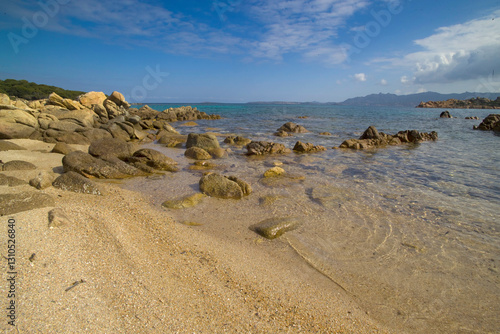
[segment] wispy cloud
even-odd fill
[[[66,5],[61,5],[58,13],[44,29],[61,33],[105,40],[110,43],[159,49],[170,53],[189,54],[212,53],[219,54],[238,53],[254,59],[262,59],[281,61],[286,54],[297,54],[309,61],[318,61],[330,64],[341,64],[345,59],[344,50],[338,46],[338,30],[344,27],[347,19],[376,0],[290,0],[286,1],[264,0],[249,0],[241,3],[239,13],[246,18],[245,23],[233,21],[229,17],[223,26],[201,22],[199,17],[195,18],[163,7],[155,2],[147,3],[137,0],[87,0],[85,1],[69,1]],[[20,0],[8,3],[8,12],[11,17],[32,17],[35,12],[42,9],[33,1]]]

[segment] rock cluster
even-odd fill
[[[286,154],[291,152],[291,150],[285,147],[283,144],[263,141],[259,141],[255,142],[253,141],[247,145],[247,155],[254,155],[277,154]]]
[[[500,132],[500,114],[490,114],[483,120],[479,126],[474,126],[474,129],[483,130],[492,130],[496,132]]]
[[[472,98],[467,100],[463,100],[451,99],[444,101],[435,101],[421,102],[416,108],[448,108],[471,109],[500,109],[500,96],[495,100],[491,100],[487,98],[482,98],[478,97],[476,98]]]
[[[217,173],[207,173],[199,180],[199,185],[201,192],[209,196],[227,199],[241,199],[244,195],[248,195],[253,191],[250,185],[244,181],[236,177],[232,176],[229,177],[223,176]]]
[[[287,122],[279,128],[275,134],[275,136],[284,137],[291,136],[293,132],[294,133],[305,133],[309,132],[306,128],[300,125],[298,125],[292,122]]]
[[[293,149],[293,151],[301,153],[313,153],[323,151],[327,150],[324,146],[316,145],[315,145],[311,143],[304,143],[300,141],[297,141]]]
[[[168,123],[183,120],[210,119],[219,119],[219,115],[209,115],[194,108],[189,107],[171,108],[162,112],[154,110],[147,106],[137,109],[132,108],[121,93],[115,91],[109,97],[101,92],[90,92],[80,96],[77,101],[63,98],[55,93],[50,94],[48,99],[32,101],[11,100],[6,94],[0,94],[0,139],[9,139],[26,138],[40,140],[51,143],[62,142],[70,144],[89,144],[94,140],[116,138],[127,141],[132,140],[156,139],[148,130],[164,130],[168,132],[177,133]]]
[[[360,149],[375,148],[390,145],[399,145],[405,143],[418,143],[423,141],[436,140],[438,139],[438,135],[434,130],[430,133],[422,133],[415,130],[400,131],[395,135],[389,135],[378,131],[374,126],[370,126],[359,139],[350,139],[343,142],[340,146],[340,148]]]

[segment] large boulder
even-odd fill
[[[263,141],[255,142],[253,141],[247,145],[247,155],[254,155],[277,154],[286,154],[291,152],[291,150],[285,147],[283,144]]]
[[[375,126],[369,126],[367,129],[360,138],[361,139],[379,139],[380,137],[380,135],[378,131]]]
[[[95,123],[95,119],[97,116],[91,109],[83,109],[64,112],[57,115],[58,119],[61,121],[66,120],[64,121],[72,122],[80,126],[85,127],[93,127]]]
[[[215,173],[207,173],[199,180],[199,185],[201,192],[209,196],[221,198],[226,199],[240,199],[246,194],[250,192],[246,185],[250,186],[245,182],[244,187],[240,185],[242,181],[236,178],[230,179],[219,174]]]
[[[474,129],[485,130],[485,131],[492,130],[498,132],[500,132],[500,114],[490,114],[483,120],[479,126],[475,126]]]
[[[54,92],[49,95],[49,97],[48,102],[53,105],[59,106],[65,108],[69,110],[78,110],[82,107],[80,103],[72,100],[70,99],[65,99],[60,96]]]
[[[103,92],[95,92],[93,91],[79,96],[78,99],[80,103],[81,104],[86,107],[90,109],[94,105],[102,105],[104,101],[105,101],[107,97],[106,96]]]
[[[5,93],[0,93],[0,105],[11,105],[11,101],[8,95],[4,94]]]
[[[220,146],[218,140],[216,136],[212,134],[200,134],[190,133],[188,136],[186,144],[186,148],[197,147],[201,148],[210,153],[211,150],[220,148]]]
[[[10,105],[0,105],[0,139],[7,139],[28,138],[38,127],[38,122],[36,118],[32,115],[30,111],[26,110],[22,110]]]
[[[92,177],[110,179],[121,179],[133,176],[139,175],[139,172],[135,175],[129,173],[121,169],[120,166],[104,160],[96,158],[89,154],[81,151],[75,151],[64,156],[62,161],[65,172],[73,171],[86,177]]]
[[[113,102],[119,107],[123,107],[127,110],[130,106],[131,105],[127,102],[122,94],[116,91],[114,91],[107,99]]]
[[[131,163],[136,167],[143,170],[145,170],[140,167],[145,166],[152,168],[156,170],[174,172],[178,171],[177,162],[174,160],[155,150],[151,149],[141,149],[133,153],[135,154],[131,157],[126,160]]]
[[[104,139],[98,140],[91,142],[88,151],[88,153],[96,157],[107,157],[114,156],[120,159],[126,159],[132,156],[136,149],[135,145],[116,138],[108,138]]]
[[[24,192],[8,194],[0,194],[0,216],[10,215],[13,214],[34,209],[48,207],[53,207],[55,204],[54,199],[50,195],[37,191]]]
[[[69,171],[55,179],[52,185],[56,188],[66,191],[70,191],[80,193],[99,195],[103,194],[96,184],[90,180],[75,172]]]

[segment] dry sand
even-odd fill
[[[0,330],[9,333],[271,333],[383,333],[390,332],[370,318],[341,288],[306,264],[283,240],[267,241],[246,230],[232,240],[203,232],[195,227],[189,227],[172,221],[167,212],[152,207],[148,199],[137,193],[125,190],[112,181],[97,183],[106,192],[105,196],[71,193],[51,187],[43,191],[55,199],[56,207],[64,210],[72,221],[59,228],[48,229],[48,213],[52,208],[36,209],[1,217],[0,246],[2,255],[7,253],[7,220],[14,217],[16,223],[16,269],[18,273],[16,291],[16,328],[7,324],[7,261],[3,261],[0,285],[0,299],[4,315],[0,319]],[[29,150],[0,152],[1,161],[24,160],[37,164],[38,171],[2,172],[28,181],[42,170],[62,173],[62,154],[48,154],[53,145],[29,140],[10,140]],[[0,186],[0,193],[35,189],[27,185],[18,187]]]

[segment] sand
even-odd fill
[[[247,229],[233,239],[206,233],[194,226],[186,226],[173,221],[166,211],[153,207],[150,200],[142,195],[121,188],[118,182],[98,181],[98,185],[107,192],[104,197],[63,191],[50,187],[43,191],[55,198],[55,207],[63,209],[70,220],[65,226],[49,229],[48,213],[52,208],[36,209],[1,217],[0,246],[3,255],[7,253],[7,220],[14,217],[16,223],[16,327],[8,325],[6,306],[0,322],[0,330],[9,333],[263,333],[388,333],[392,332],[372,319],[340,287],[308,265],[282,240],[267,241]],[[28,150],[0,152],[1,161],[23,160],[35,163],[37,171],[1,172],[27,181],[43,169],[58,174],[63,172],[60,154],[48,153],[53,145],[31,140],[10,140]],[[0,282],[0,299],[4,307],[8,303],[7,260],[2,263],[3,278]],[[14,187],[0,186],[0,193],[33,190],[29,185]]]

